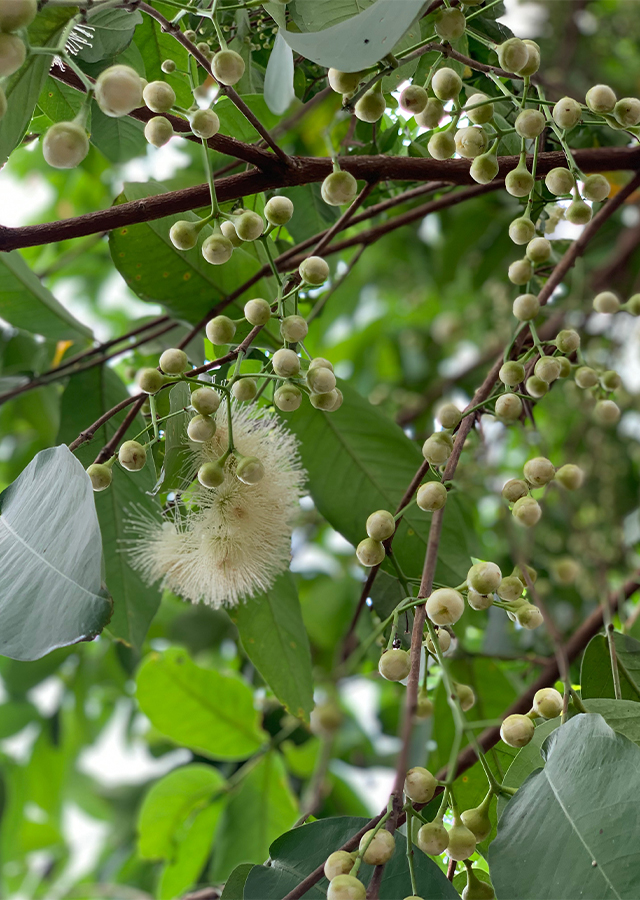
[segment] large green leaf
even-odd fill
[[[640,744],[640,705],[636,702],[628,700],[614,700],[602,698],[593,698],[586,703],[589,713],[596,713],[602,716],[610,727],[616,732],[625,736],[636,744]]]
[[[21,328],[28,332],[54,339],[69,339],[83,344],[91,335],[90,329],[83,325],[62,306],[48,289],[44,287],[18,250],[0,254],[0,295],[2,299],[1,310],[2,318],[17,328]]]
[[[289,427],[300,438],[302,461],[309,475],[310,492],[319,510],[332,526],[355,546],[366,535],[365,524],[368,514],[382,507],[394,511],[423,460],[418,448],[399,427],[346,383],[339,382],[345,398],[343,404],[336,412],[322,413],[306,403],[294,413],[284,416]],[[449,495],[445,512],[436,580],[453,585],[463,580],[469,565],[469,552],[466,540],[467,530],[458,499]],[[403,518],[394,547],[398,561],[406,574],[417,578],[421,574],[431,517],[413,506]]]
[[[598,698],[615,698],[611,661],[606,635],[599,634],[593,637],[587,647],[583,657],[581,669],[581,695],[583,699]],[[636,685],[640,687],[640,642],[630,636],[615,632],[614,637],[617,658]],[[632,688],[624,674],[619,671],[622,699],[639,701],[640,697],[637,691]]]
[[[313,707],[313,682],[309,642],[303,621],[296,586],[291,574],[287,572],[280,576],[270,590],[248,600],[230,611],[230,617],[237,627],[245,651],[271,689],[291,714],[308,721],[310,711]]]
[[[224,813],[216,838],[212,877],[213,881],[224,881],[237,865],[247,862],[263,862],[269,854],[269,847],[274,839],[292,826],[298,814],[297,804],[289,786],[282,757],[277,751],[270,751],[263,756],[241,781],[238,790],[231,798]]]
[[[93,29],[90,45],[83,46],[77,57],[87,63],[94,63],[109,57],[114,57],[124,51],[131,41],[136,27],[143,22],[142,14],[138,11],[119,9],[110,9],[102,10],[98,9],[88,12],[87,24]]]
[[[223,892],[220,896],[220,900],[243,900],[244,894],[244,888],[248,874],[254,866],[250,862],[238,865],[229,876],[226,881]]]
[[[158,893],[159,900],[174,900],[195,884],[210,854],[213,840],[223,809],[223,801],[218,801],[197,813],[185,828],[183,838],[179,843],[174,857],[164,868],[160,882]]]
[[[51,56],[44,54],[30,55],[23,66],[7,80],[3,87],[7,101],[7,111],[3,118],[0,128],[0,167],[4,164],[13,150],[21,141],[29,124],[41,91],[51,66]],[[58,8],[45,8],[40,10],[28,30],[29,43],[33,46],[53,46],[69,19],[75,14],[72,9]]]
[[[367,819],[356,817],[332,817],[299,827],[280,836],[270,847],[270,866],[256,867],[249,873],[245,887],[244,900],[279,900],[299,883],[328,857],[366,824]],[[386,865],[378,895],[381,900],[397,900],[412,894],[406,854],[406,840],[400,833],[395,832],[396,850],[390,862]],[[458,894],[435,863],[416,848],[414,852],[414,863],[417,885],[421,896],[436,900],[458,898]],[[326,898],[327,881],[323,878],[303,896],[307,898]],[[374,868],[363,864],[359,871],[359,876],[365,884],[369,882]]]
[[[0,571],[2,575],[2,590],[0,594],[0,654],[16,659],[29,660],[37,659],[56,648],[92,638],[102,630],[111,615],[112,603],[102,583],[102,546],[90,480],[78,460],[62,445],[39,453],[15,481],[0,496]]]
[[[145,659],[138,673],[137,684],[137,698],[141,709],[158,730],[176,742],[220,760],[242,760],[253,754],[264,744],[266,736],[260,727],[260,716],[253,703],[253,692],[238,676],[225,676],[213,670],[195,666],[184,649],[171,648],[162,653],[153,653]]]
[[[226,265],[214,266],[205,261],[201,253],[202,241],[213,232],[208,224],[201,230],[197,248],[184,252],[176,250],[169,238],[169,229],[178,220],[197,221],[195,213],[187,212],[157,220],[131,225],[111,231],[109,241],[114,263],[130,287],[141,299],[162,304],[175,317],[196,323],[218,302],[254,275],[262,267],[253,252],[238,247]],[[155,182],[125,184],[121,200],[136,201],[165,192],[167,188]],[[261,280],[251,289],[251,296],[271,296],[267,285]],[[230,315],[239,315],[239,307],[231,307]]]
[[[155,479],[151,465],[147,464],[140,472],[130,472],[116,464],[111,487],[95,495],[95,504],[99,519],[105,557],[106,582],[114,601],[114,613],[108,629],[113,636],[133,646],[140,647],[160,603],[160,593],[157,586],[147,586],[129,563],[123,543],[130,535],[127,529],[127,521],[132,512],[153,516],[160,515],[159,505],[150,495]],[[113,369],[105,366],[87,370],[71,378],[62,399],[61,429],[58,436],[58,440],[70,443],[86,427],[127,396],[126,388]],[[119,416],[111,419],[96,433],[96,442],[101,448],[111,438],[127,410]],[[97,452],[96,443],[82,444],[75,453],[86,467],[92,462]],[[126,437],[131,438],[144,427],[143,419],[138,415]]]
[[[499,900],[571,900],[577,897],[622,900],[637,898],[640,879],[640,855],[636,844],[640,819],[637,798],[640,787],[640,749],[626,738],[615,733],[599,715],[582,715],[575,717],[552,733],[543,746],[544,768],[532,774],[509,803],[499,822],[498,834],[489,851],[490,874]]]
[[[91,141],[111,163],[122,163],[134,158],[145,155],[147,146],[143,124],[127,116],[115,118],[106,116],[95,103],[92,110],[91,131]]]

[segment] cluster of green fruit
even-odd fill
[[[536,457],[526,462],[523,469],[524,479],[515,478],[508,480],[502,489],[502,497],[513,505],[512,514],[517,522],[526,527],[533,527],[541,518],[542,510],[538,500],[531,496],[531,490],[543,488],[553,480],[566,489],[571,491],[579,489],[584,481],[584,471],[575,464],[566,464],[556,469],[552,462],[544,457]]]
[[[31,23],[36,17],[38,6],[37,0],[0,0],[0,77],[10,76],[20,69],[27,57],[27,46],[21,34]],[[7,112],[7,99],[3,89],[0,84],[0,121]]]

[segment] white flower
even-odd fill
[[[255,456],[262,462],[265,472],[263,479],[254,485],[243,484],[235,476],[236,459],[232,456],[226,461],[224,482],[213,491],[192,483],[200,464],[220,458],[228,447],[227,408],[221,408],[216,415],[217,432],[209,442],[190,445],[193,452],[185,483],[189,488],[163,520],[150,520],[146,515],[129,521],[129,527],[136,535],[128,547],[132,564],[149,584],[160,580],[163,589],[169,589],[185,599],[217,607],[237,604],[242,599],[268,589],[290,563],[292,523],[297,512],[305,478],[298,451],[298,441],[275,414],[263,408],[233,404],[232,413],[233,436],[236,449],[242,456]]]

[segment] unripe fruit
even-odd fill
[[[537,691],[533,700],[533,709],[538,715],[548,719],[555,718],[561,714],[563,707],[563,696],[556,690],[552,688],[544,688]]]
[[[640,293],[631,296],[624,306],[625,310],[630,314],[634,316],[640,316]]]
[[[128,114],[142,105],[143,99],[142,95],[143,85],[141,78],[133,68],[125,65],[114,65],[101,72],[96,81],[94,98],[102,112],[106,115],[112,117],[119,117]]]
[[[547,261],[551,254],[551,244],[546,238],[538,237],[530,241],[525,251],[527,258],[537,265]]]
[[[494,600],[493,595],[483,595],[473,590],[469,590],[467,593],[467,601],[470,608],[479,611],[487,609],[493,605]]]
[[[437,98],[442,101],[452,100],[458,96],[462,88],[462,81],[457,72],[450,68],[445,67],[436,71],[432,79],[431,87]]]
[[[154,368],[144,368],[137,373],[136,378],[137,385],[143,393],[153,394],[157,393],[164,384],[165,380],[164,376]]]
[[[418,488],[417,497],[417,504],[420,509],[424,511],[434,511],[443,508],[447,499],[447,491],[445,487],[441,482],[433,481],[422,485]]]
[[[445,432],[440,432],[430,436],[424,443],[422,449],[422,453],[424,457],[431,465],[438,466],[445,462],[451,454],[453,446],[453,442],[450,435]]]
[[[615,105],[613,112],[613,116],[620,125],[627,127],[632,127],[640,124],[640,99],[632,97],[620,99]]]
[[[452,8],[449,8],[438,11],[436,15],[434,24],[434,28],[439,37],[443,40],[450,41],[455,40],[464,34],[466,27],[466,19],[463,13],[460,9]]]
[[[513,314],[519,321],[530,321],[536,318],[539,312],[540,308],[538,297],[531,293],[519,295],[514,301],[513,306]]]
[[[422,111],[415,116],[415,121],[418,126],[429,129],[437,127],[445,114],[444,105],[437,99],[433,98],[429,98],[426,105]]]
[[[366,567],[371,567],[379,565],[384,559],[386,554],[383,546],[381,542],[370,538],[366,538],[359,543],[356,549],[356,555],[360,563]]]
[[[601,400],[596,403],[593,413],[594,420],[599,424],[605,426],[616,424],[620,418],[621,412],[618,406],[614,401],[608,400]]]
[[[352,72],[346,73],[333,68],[329,68],[327,75],[329,85],[334,92],[342,94],[351,94],[356,91],[362,78],[362,73],[358,72]]]
[[[488,123],[493,117],[494,112],[493,103],[488,103],[490,97],[483,93],[479,92],[471,95],[468,99],[465,105],[465,111],[468,119],[476,125],[480,125]],[[467,108],[480,103],[485,103],[485,105],[479,106],[475,109],[469,109]]]
[[[171,348],[164,351],[161,355],[159,361],[160,367],[167,375],[180,375],[189,367],[187,354],[181,349]]]
[[[288,197],[282,196],[273,196],[266,204],[264,210],[265,217],[270,224],[276,226],[282,226],[289,222],[294,212],[294,204]]]
[[[474,693],[471,687],[465,684],[453,682],[454,692],[460,704],[462,710],[466,712],[474,706],[476,698]]]
[[[454,135],[449,131],[444,131],[433,134],[427,145],[427,149],[430,155],[435,159],[442,160],[450,158],[454,155],[456,148]]]
[[[366,526],[366,530],[369,537],[378,543],[391,537],[395,531],[395,521],[392,513],[386,510],[378,510],[367,517]]]
[[[496,48],[500,67],[508,72],[517,73],[526,66],[529,60],[529,56],[527,48],[523,41],[517,38],[510,38]]]
[[[429,101],[428,95],[425,89],[417,85],[410,85],[401,92],[399,100],[401,107],[408,112],[414,115],[422,113],[426,107]]]
[[[466,859],[474,853],[476,845],[476,839],[472,831],[471,831],[459,821],[449,830],[449,842],[447,848],[447,853],[450,858],[459,861]]]
[[[434,709],[434,705],[422,688],[418,695],[415,716],[418,718],[422,719],[430,717],[433,713]]]
[[[561,366],[559,361],[553,357],[547,356],[542,356],[536,363],[534,369],[535,376],[536,376],[549,385],[560,376]]]
[[[379,672],[386,680],[394,681],[398,682],[404,680],[409,674],[411,666],[409,653],[401,649],[391,649],[384,652],[380,658],[378,666]]]
[[[449,403],[444,405],[438,410],[437,417],[445,429],[453,429],[458,425],[462,418],[462,412],[453,404]]]
[[[198,414],[189,421],[187,428],[187,434],[190,440],[197,443],[203,443],[211,439],[214,435],[216,431],[216,423],[210,416]]]
[[[574,582],[580,573],[580,565],[570,557],[566,557],[553,562],[553,575],[556,580],[563,584],[570,584]]]
[[[609,370],[604,372],[601,378],[601,384],[606,390],[613,391],[621,387],[622,381],[618,373],[613,370]]]
[[[233,223],[238,237],[243,241],[254,241],[262,235],[264,228],[264,223],[260,215],[255,212],[250,210],[246,210],[237,217]]]
[[[214,78],[220,83],[226,85],[235,85],[242,77],[245,70],[245,64],[243,58],[236,52],[228,49],[217,52],[214,56],[211,62],[211,72]]]
[[[583,184],[582,195],[585,199],[594,202],[602,202],[609,196],[611,189],[611,185],[605,176],[597,173],[586,177]]]
[[[336,877],[340,875],[348,875],[355,861],[355,855],[346,851],[340,850],[330,854],[325,863],[324,868],[324,873],[326,878],[331,881]]]
[[[526,389],[530,396],[536,399],[541,399],[549,390],[549,384],[536,375],[533,375],[526,380]]]
[[[519,748],[528,744],[533,737],[535,729],[533,721],[525,715],[515,714],[507,717],[503,722],[500,731],[500,735],[503,742],[512,747]]]
[[[278,388],[274,394],[274,403],[279,410],[290,412],[299,408],[302,401],[302,392],[295,385],[285,384]]]
[[[223,483],[225,475],[224,470],[217,462],[206,462],[200,466],[197,473],[197,477],[200,484],[207,489],[213,489],[219,486]]]
[[[175,92],[170,85],[162,81],[154,81],[147,84],[143,90],[143,99],[147,107],[152,111],[156,113],[166,113],[172,108],[176,101],[176,97]]]
[[[0,31],[5,32],[13,32],[28,26],[35,18],[37,11],[37,0],[1,0],[0,5]]]
[[[510,479],[503,487],[501,492],[504,499],[511,503],[514,503],[521,498],[527,496],[529,492],[529,487],[525,481],[520,479]]]
[[[609,86],[600,84],[594,86],[587,91],[585,102],[591,111],[600,114],[610,113],[614,110],[617,100],[615,93]]]
[[[419,829],[416,840],[419,847],[426,854],[435,856],[443,853],[446,849],[449,842],[449,836],[448,832],[439,818],[432,822],[424,825]]]
[[[86,471],[91,481],[93,491],[98,492],[102,491],[109,487],[112,481],[112,471],[111,467],[103,464],[93,464],[88,467]]]
[[[366,896],[366,889],[363,883],[353,876],[346,874],[341,874],[334,877],[330,883],[327,892],[327,900],[365,900]]]
[[[522,363],[515,361],[508,361],[502,365],[499,371],[499,378],[502,383],[508,386],[513,387],[518,385],[524,380],[525,374],[525,368]]]
[[[507,601],[514,601],[520,598],[524,590],[524,586],[521,580],[516,576],[511,575],[503,578],[497,588],[497,593],[500,599]]]
[[[438,643],[441,651],[444,655],[448,651],[451,645],[451,635],[446,629],[438,629],[437,633]],[[435,655],[436,655],[436,648],[432,640],[430,634],[424,643],[428,651]]]
[[[545,177],[545,185],[551,193],[558,196],[563,195],[570,194],[575,186],[575,178],[569,169],[562,167],[557,167],[550,170]]]
[[[473,161],[470,167],[470,174],[473,180],[480,184],[488,184],[495,178],[499,170],[499,166],[496,154],[488,152],[476,157]]]
[[[17,35],[2,33],[0,31],[0,76],[9,76],[16,72],[23,64],[26,58],[26,47],[23,41]]]
[[[191,406],[199,413],[203,415],[211,415],[216,412],[220,404],[220,395],[213,389],[206,387],[202,387],[195,390],[191,395]]]
[[[509,228],[509,236],[514,243],[521,245],[529,242],[534,238],[535,232],[535,225],[528,217],[519,217],[511,222]]]
[[[583,389],[587,389],[595,386],[598,382],[598,377],[596,371],[590,367],[586,366],[580,366],[575,373],[575,381],[578,386]]]
[[[536,73],[540,67],[540,48],[538,44],[531,40],[523,40],[523,42],[527,48],[528,58],[527,63],[520,69],[518,74],[522,76],[530,76]]]
[[[136,440],[131,440],[123,443],[120,448],[118,454],[118,459],[121,465],[126,469],[130,471],[139,471],[144,467],[146,460],[146,448]]]
[[[254,399],[257,393],[257,385],[255,380],[250,378],[240,378],[232,384],[231,391],[235,399],[241,402],[248,402]]]
[[[526,258],[514,261],[509,265],[508,272],[508,278],[513,284],[522,285],[530,281],[533,275],[533,266],[530,260]]]
[[[433,775],[424,767],[417,766],[409,769],[406,775],[404,786],[404,792],[412,801],[420,803],[428,803],[434,795],[437,785],[437,781]]]
[[[580,335],[574,329],[565,329],[560,331],[556,337],[555,342],[556,346],[560,352],[568,354],[577,350],[580,345]]]
[[[527,482],[535,487],[540,487],[550,482],[554,478],[555,472],[555,468],[549,459],[543,457],[537,457],[527,461],[524,465],[524,475]]]
[[[311,285],[318,286],[322,284],[328,279],[330,270],[328,264],[323,258],[316,256],[311,256],[302,261],[299,267],[299,274],[304,282]]]
[[[489,883],[482,881],[476,877],[472,869],[467,869],[467,884],[461,893],[462,900],[494,900],[495,894],[493,887]]]
[[[464,826],[471,831],[475,838],[476,842],[480,843],[488,837],[491,831],[492,825],[484,804],[479,807],[463,811],[460,818]]]
[[[513,508],[512,513],[518,523],[526,527],[533,527],[540,519],[542,512],[541,507],[535,499],[526,495],[516,501]]]
[[[522,410],[522,401],[517,395],[510,393],[505,393],[497,398],[495,406],[495,414],[501,419],[508,422],[516,421],[521,416]]]
[[[487,562],[482,562],[473,565],[469,570],[467,574],[467,583],[470,588],[484,595],[491,593],[496,590],[502,579],[502,574],[500,569],[495,563]]]
[[[580,120],[582,113],[581,105],[571,97],[564,97],[557,102],[553,108],[552,113],[553,120],[560,128],[567,129],[574,127]]]
[[[218,133],[220,128],[220,121],[218,116],[212,109],[200,109],[189,115],[189,121],[193,134],[202,139],[209,139]]]
[[[89,149],[89,139],[83,126],[74,122],[60,122],[51,126],[45,134],[42,147],[44,160],[53,167],[60,168],[74,168],[87,156]]]
[[[207,338],[211,341],[212,344],[220,346],[231,342],[236,332],[236,324],[228,317],[223,315],[219,315],[210,320],[207,324],[205,329]]]
[[[593,301],[593,309],[600,313],[615,314],[620,308],[620,301],[617,296],[617,295],[609,291],[605,291],[596,295]]]
[[[273,368],[276,375],[284,378],[288,378],[297,375],[300,370],[300,360],[297,354],[292,349],[280,349],[274,353],[272,360]]]
[[[308,386],[314,394],[320,394],[329,393],[335,390],[336,384],[336,379],[332,370],[324,367],[317,366],[308,370],[306,378]]]
[[[508,193],[515,197],[523,197],[528,195],[534,187],[534,179],[530,172],[527,170],[525,165],[519,165],[516,168],[508,173],[505,179],[505,187]]]
[[[271,316],[271,307],[267,300],[260,298],[255,298],[246,302],[243,312],[245,317],[249,323],[254,326],[263,326],[268,322]]]
[[[565,211],[565,219],[572,224],[579,225],[586,225],[591,219],[592,215],[592,211],[589,205],[580,199],[576,198],[569,205]]]
[[[144,134],[147,141],[155,147],[160,147],[165,145],[173,137],[174,133],[173,127],[169,120],[162,116],[153,116],[146,124],[144,130]]]
[[[166,74],[171,74],[175,72],[176,68],[176,64],[174,60],[170,59],[165,59],[161,64],[161,71]]]
[[[533,139],[543,132],[546,122],[545,116],[539,111],[534,109],[526,109],[519,113],[514,124],[515,129],[518,135],[524,138]]]
[[[395,841],[393,836],[387,829],[382,828],[374,834],[374,830],[366,831],[360,841],[359,850],[364,851],[362,859],[364,863],[371,865],[385,865],[391,858],[395,850]]]
[[[477,126],[469,126],[471,127],[462,128],[457,131],[454,138],[457,153],[464,158],[473,159],[483,153],[486,148],[487,142],[487,135],[481,127]]]
[[[196,246],[200,230],[199,223],[180,220],[171,227],[169,234],[170,239],[175,248],[184,251],[189,250]]]
[[[308,332],[308,326],[304,317],[297,315],[292,315],[284,318],[281,322],[280,327],[281,335],[286,342],[295,343],[304,340]]]
[[[459,591],[449,588],[441,588],[432,592],[426,603],[426,612],[430,620],[437,625],[451,625],[458,621],[464,612],[464,599],[462,595]]]
[[[338,171],[332,173],[325,178],[321,187],[321,194],[322,198],[328,205],[335,206],[339,206],[352,203],[357,194],[357,181],[351,173],[344,171]]]
[[[374,90],[369,90],[356,103],[354,109],[355,116],[361,121],[372,124],[378,121],[384,113],[386,106],[386,100],[381,92]]]
[[[243,457],[239,462],[236,469],[236,477],[245,484],[252,485],[257,483],[263,479],[265,472],[262,462],[256,457]]]
[[[234,248],[242,246],[243,242],[238,236],[233,223],[227,220],[220,223],[220,230],[223,236],[229,240]]]

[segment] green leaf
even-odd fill
[[[280,836],[269,849],[270,866],[255,867],[249,874],[245,887],[244,900],[279,900],[327,858],[330,853],[337,849],[364,826],[368,820],[360,817],[332,817],[301,826]],[[406,856],[406,842],[404,836],[395,832],[396,852],[385,868],[378,895],[381,900],[396,900],[411,894],[411,885]],[[420,851],[414,849],[414,864],[417,883],[423,896],[432,900],[457,899],[458,895],[437,865]],[[324,878],[302,896],[306,898],[325,898],[328,882]],[[367,885],[374,868],[363,863],[357,876]]]
[[[7,80],[3,87],[7,101],[7,110],[0,127],[0,167],[4,164],[13,150],[22,140],[30,121],[43,86],[47,78],[51,64],[51,57],[45,54],[30,55],[23,66]],[[29,43],[34,47],[55,45],[56,41],[67,22],[74,14],[72,9],[56,9],[47,8],[40,10],[28,30]]]
[[[270,54],[265,75],[264,88],[264,99],[268,107],[275,115],[282,115],[288,108],[295,96],[293,80],[294,76],[294,63],[292,50],[278,32]]]
[[[329,206],[322,200],[320,184],[312,184],[286,188],[279,192],[290,199],[294,205],[294,211],[291,219],[287,224],[287,230],[297,243],[305,240],[330,227],[336,222],[340,214],[338,208]]]
[[[245,142],[253,142],[261,138],[254,127],[238,109],[228,97],[221,97],[216,103],[216,113],[220,116],[221,128],[221,133],[227,134]],[[243,100],[267,130],[272,129],[279,121],[279,117],[270,110],[261,94],[243,94]]]
[[[154,488],[154,494],[160,490],[167,491],[183,488],[186,468],[190,451],[186,431],[189,415],[186,411],[182,414],[174,415],[166,421],[165,426],[164,453],[161,472]],[[191,390],[185,382],[180,382],[172,387],[169,392],[169,413],[177,413],[190,405]]]
[[[236,676],[224,676],[214,670],[197,667],[182,648],[170,648],[161,654],[153,653],[145,659],[138,673],[137,684],[137,698],[141,709],[158,730],[176,742],[213,758],[223,760],[243,760],[256,752],[264,743],[266,736],[260,727],[260,716],[253,704],[253,694],[250,688]]]
[[[175,769],[155,783],[146,795],[138,817],[138,852],[144,859],[171,859],[175,856],[176,835],[187,818],[210,804],[211,800],[224,789],[225,781],[217,769],[209,765],[196,763]]]
[[[197,221],[198,217],[191,211],[157,220],[116,229],[110,232],[109,242],[113,261],[131,289],[143,300],[162,304],[174,317],[194,323],[199,321],[218,302],[254,275],[262,267],[253,251],[237,248],[229,262],[222,266],[213,266],[205,261],[201,253],[202,241],[213,232],[209,224],[203,228],[196,249],[184,252],[176,250],[169,238],[170,227],[178,220]],[[155,182],[126,184],[120,199],[128,201],[142,200],[165,192],[167,188]],[[271,288],[261,279],[227,311],[230,316],[239,316],[242,303],[251,296],[271,297]]]
[[[185,48],[175,40],[172,34],[163,32],[157,22],[149,16],[145,15],[141,24],[136,27],[133,39],[135,45],[140,52],[144,61],[147,81],[160,80],[165,81],[171,85],[176,93],[177,104],[185,108],[189,107],[193,101],[193,96],[189,88],[188,80],[180,74],[167,74],[162,72],[161,65],[164,60],[171,59],[176,63],[177,70],[186,71],[189,65],[189,57]],[[158,2],[153,6],[171,20],[175,14],[175,10]]]
[[[344,393],[344,404],[334,413],[322,413],[306,403],[293,414],[284,415],[288,425],[301,441],[301,458],[309,476],[310,492],[320,512],[336,530],[355,546],[365,536],[364,523],[371,512],[383,508],[394,511],[423,460],[418,448],[399,427],[342,380],[339,387]],[[469,565],[469,553],[466,543],[467,530],[458,498],[450,494],[447,503],[436,579],[447,584],[456,584],[463,580]],[[417,577],[421,574],[431,517],[413,506],[408,512],[399,528],[395,550],[399,564],[407,575]]]
[[[254,866],[250,863],[238,865],[231,873],[227,879],[222,893],[219,900],[243,900],[244,896],[244,888],[248,874]]]
[[[32,704],[26,701],[15,701],[6,703],[0,705],[0,740],[15,734],[20,731],[31,722],[38,719],[38,712]]]
[[[610,727],[618,733],[623,735],[635,743],[640,745],[640,705],[636,702],[628,700],[621,700],[599,699],[594,698],[589,700],[586,705],[590,713],[596,713],[602,716]]]
[[[581,696],[585,701],[591,698],[615,698],[610,656],[606,637],[601,634],[593,637],[589,643],[584,654],[581,667]],[[617,659],[626,669],[636,685],[640,686],[640,642],[626,634],[614,633]],[[639,701],[640,697],[621,670],[619,674],[622,699]]]
[[[539,724],[536,726],[532,740],[526,746],[519,750],[504,777],[503,784],[508,787],[519,788],[532,772],[544,767],[544,761],[541,754],[542,744],[551,733],[560,726],[560,717]],[[510,798],[500,794],[497,799],[497,813],[500,818]]]
[[[112,603],[102,583],[102,546],[90,480],[80,464],[64,445],[40,452],[15,481],[0,496],[0,570],[4,579],[0,601],[0,654],[16,659],[35,660],[56,648],[92,638],[102,630],[111,615]]]
[[[298,813],[296,801],[288,784],[282,756],[276,751],[270,751],[261,758],[242,780],[237,791],[231,798],[224,813],[217,836],[214,855],[212,881],[224,881],[240,863],[264,861],[269,854],[269,846],[276,837],[293,825]]]
[[[91,126],[91,143],[99,149],[111,163],[122,163],[139,156],[144,156],[148,145],[145,137],[143,124],[127,116],[115,118],[107,116],[101,111],[97,104],[93,104]]]
[[[142,14],[138,11],[130,11],[122,9],[113,9],[88,11],[87,24],[93,28],[90,46],[83,46],[77,57],[87,63],[94,63],[109,57],[114,57],[124,51],[131,41],[136,27],[143,22]]]
[[[490,873],[497,897],[515,900],[571,900],[577,897],[596,897],[600,900],[636,898],[640,879],[640,856],[637,851],[637,796],[640,789],[640,749],[626,738],[615,733],[599,715],[576,715],[551,734],[542,748],[546,763],[543,769],[532,774],[509,803],[499,822],[498,834],[489,851]]]
[[[106,581],[114,603],[114,612],[108,628],[110,635],[136,647],[140,647],[160,604],[160,592],[157,586],[148,586],[131,566],[124,550],[124,542],[131,537],[127,529],[127,522],[135,508],[137,514],[160,516],[159,504],[150,496],[155,479],[152,468],[149,464],[138,472],[130,472],[116,464],[111,485],[107,490],[94,495],[102,537],[105,560]],[[72,376],[62,398],[61,428],[57,440],[69,443],[85,428],[127,396],[126,388],[113,369],[103,365]],[[100,447],[104,446],[113,435],[128,410],[109,420],[95,435]],[[78,447],[76,454],[85,467],[91,464],[97,453],[95,442]],[[131,438],[144,427],[143,418],[138,416],[125,437]]]
[[[42,284],[18,251],[15,250],[0,254],[0,296],[2,296],[2,318],[14,326],[29,332],[57,340],[69,339],[84,345],[87,338],[91,338],[92,332],[71,315]]]
[[[83,100],[83,93],[50,76],[48,76],[38,99],[38,105],[52,122],[67,121],[74,119],[82,104]]]
[[[238,605],[228,614],[237,627],[245,651],[275,695],[291,714],[307,721],[313,705],[313,682],[309,642],[303,621],[295,583],[290,571],[279,577],[271,589]]]
[[[184,837],[180,842],[174,859],[164,867],[158,893],[159,900],[174,900],[195,884],[210,854],[213,840],[223,808],[223,803],[219,801],[199,812],[185,830]]]

